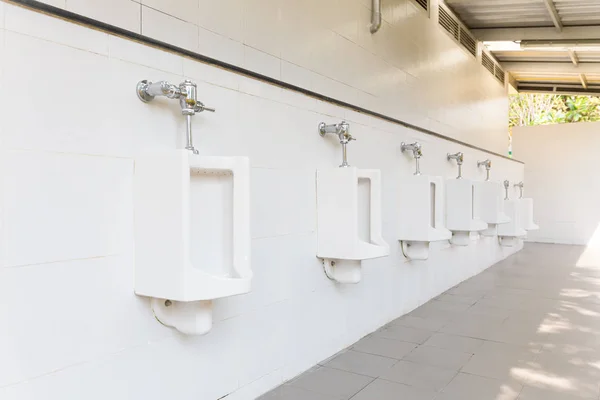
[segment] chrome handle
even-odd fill
[[[214,108],[205,106],[202,102],[198,101],[197,100],[195,107],[195,112],[201,112],[206,111],[210,112],[214,112],[217,110]]]

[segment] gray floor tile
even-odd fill
[[[405,357],[404,360],[422,364],[457,370],[464,366],[469,360],[473,354],[458,351],[426,346],[422,345],[415,349]]]
[[[440,301],[445,302],[457,304],[465,304],[470,306],[476,303],[483,295],[466,295],[446,293],[435,298],[436,301]]]
[[[519,396],[517,400],[580,400],[583,398],[576,395],[565,393],[565,390],[557,388],[553,390],[544,389],[528,387],[524,387]],[[597,400],[597,397],[589,397],[589,399]]]
[[[425,330],[412,328],[401,326],[395,325],[391,325],[393,326],[388,326],[373,333],[373,337],[374,336],[390,339],[397,340],[419,344],[423,343],[429,339],[433,333],[433,332]]]
[[[444,388],[453,378],[457,374],[456,370],[449,369],[414,363],[407,361],[400,361],[384,374],[380,378],[415,387],[438,391]]]
[[[372,377],[378,377],[385,372],[397,362],[396,359],[354,351],[348,351],[336,357],[325,364],[326,367],[333,368]]]
[[[354,400],[433,400],[437,393],[432,391],[412,387],[405,385],[378,379],[373,382],[351,399]]]
[[[413,343],[379,337],[371,335],[362,339],[352,346],[352,350],[372,354],[398,359],[399,360],[416,348],[417,344]]]
[[[432,335],[424,344],[425,346],[429,346],[452,350],[454,350],[472,354],[483,345],[484,341],[483,340],[439,332]]]
[[[336,397],[325,395],[318,393],[293,386],[287,384],[281,386],[270,392],[258,398],[258,400],[336,400]]]
[[[402,326],[424,330],[433,331],[437,331],[443,327],[448,321],[437,319],[425,318],[417,317],[409,315],[406,315],[393,321],[389,325],[395,325]]]
[[[290,382],[290,385],[334,397],[339,400],[345,400],[349,399],[371,382],[373,378],[344,371],[324,367],[320,367],[311,370],[301,375]]]
[[[437,393],[435,400],[516,400],[551,400],[600,399],[600,251],[580,259],[584,247],[534,244],[528,243],[523,250],[449,290],[405,316],[401,317],[322,363],[335,368],[316,367],[264,397],[265,400],[309,398],[313,400],[349,400],[426,399]]]
[[[501,343],[491,342],[485,342],[475,353],[466,365],[462,368],[462,372],[468,373],[485,377],[500,379],[514,378],[523,381],[527,375],[525,371],[530,369],[539,351],[537,349]]]
[[[516,400],[523,387],[519,383],[509,379],[499,380],[461,373],[454,378],[435,400]]]

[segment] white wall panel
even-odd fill
[[[541,242],[599,246],[600,242],[600,184],[596,177],[600,139],[598,135],[600,123],[574,123],[513,128],[513,147],[515,156],[526,161],[524,195],[534,199],[534,221],[540,226],[540,230],[528,232],[528,240],[536,242]],[[513,192],[517,196],[518,189]]]
[[[0,10],[6,11],[6,29],[0,29],[0,113],[0,221],[0,355],[0,399],[151,399],[212,400],[221,398],[250,400],[296,375],[372,331],[514,252],[499,247],[496,240],[480,239],[465,249],[439,243],[426,263],[408,263],[402,258],[396,235],[398,181],[413,172],[415,161],[399,152],[400,142],[420,140],[423,144],[422,172],[455,177],[456,167],[444,159],[447,152],[465,152],[464,176],[483,180],[484,172],[476,168],[476,160],[488,158],[489,154],[194,61],[0,2]],[[252,264],[255,274],[252,293],[215,301],[215,328],[205,337],[184,337],[159,324],[152,315],[147,300],[133,295],[132,181],[135,155],[147,149],[173,149],[182,147],[185,124],[177,102],[162,98],[145,105],[135,96],[135,85],[140,79],[179,81],[188,78],[198,82],[199,99],[218,110],[193,117],[194,143],[203,155],[248,156],[251,161]],[[244,28],[256,23],[205,26],[219,36],[243,48],[241,62],[287,81],[383,112],[387,111],[440,130],[446,129],[492,149],[505,139],[498,126],[506,114],[504,91],[460,51],[457,64],[470,65],[468,72],[437,79],[439,57],[454,45],[406,2],[399,1],[386,4],[386,25],[400,33],[411,24],[395,56],[393,43],[382,43],[386,36],[364,36],[367,1],[356,1],[336,19],[341,3],[310,1],[296,10],[299,21],[313,21],[307,36],[298,25],[298,51],[311,56],[285,61],[277,55],[275,39],[251,48],[245,45]],[[349,145],[349,162],[360,168],[377,168],[382,170],[383,236],[391,246],[391,256],[364,262],[364,280],[355,286],[336,286],[326,278],[316,254],[315,169],[339,166],[341,147],[331,138],[322,139],[317,132],[318,122],[336,122],[345,117],[357,141]],[[523,165],[494,155],[493,179],[523,180]],[[260,19],[279,25],[295,1],[280,2]],[[242,19],[251,16],[233,0],[223,4],[222,11]],[[345,24],[358,9],[357,36],[367,44],[353,45],[354,24]],[[169,24],[151,27],[159,32],[171,25],[197,26],[173,17]],[[328,61],[328,66],[315,61],[344,48]],[[475,80],[474,86],[466,89],[454,80]],[[150,10],[162,19],[170,17],[164,12]],[[415,33],[423,33],[425,46]]]

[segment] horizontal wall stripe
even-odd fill
[[[187,50],[122,28],[71,12],[34,0],[4,0],[5,2],[18,5],[98,30],[180,55],[248,77],[321,100],[357,112],[374,117],[429,135],[519,163],[524,164],[523,162],[509,157],[444,135],[368,109],[326,96],[322,94],[269,77],[256,72]]]

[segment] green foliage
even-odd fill
[[[578,96],[535,94],[519,94],[510,96],[509,127],[564,123],[600,121],[600,97],[588,96]]]

